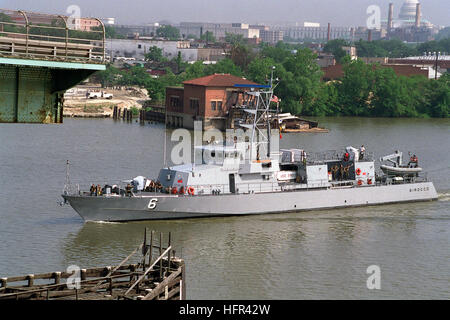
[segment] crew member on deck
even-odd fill
[[[332,174],[332,178],[333,180],[337,180],[337,173],[339,169],[340,168],[336,165],[335,165],[331,167]]]
[[[128,183],[126,187],[126,194],[127,196],[131,196],[131,192],[132,186]]]
[[[339,167],[340,173],[340,180],[343,180],[344,178],[344,168],[342,164],[340,164],[340,169]]]
[[[360,148],[360,151],[359,160],[362,160],[364,157],[365,152],[365,148],[363,144]]]
[[[94,184],[92,184],[92,186],[90,188],[90,196],[94,196],[96,193],[96,188]]]
[[[349,161],[349,154],[347,151],[344,155],[344,159],[342,159],[346,162]]]
[[[414,154],[410,159],[410,166],[413,167],[418,167],[418,159],[416,155]]]

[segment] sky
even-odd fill
[[[115,18],[117,24],[141,24],[165,21],[173,23],[186,22],[234,22],[253,23],[318,22],[325,26],[328,22],[336,26],[365,26],[368,15],[365,10],[371,5],[378,5],[381,10],[381,19],[387,19],[388,6],[389,2],[394,2],[394,16],[397,17],[401,6],[404,0],[222,0],[112,0],[0,0],[0,8],[7,9],[18,9],[48,13],[66,14],[67,8],[72,5],[76,5],[80,8],[82,17]],[[437,25],[444,26],[450,26],[450,0],[422,0],[422,17]]]

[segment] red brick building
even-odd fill
[[[399,76],[406,76],[410,77],[411,76],[422,75],[428,78],[429,72],[429,68],[425,66],[393,64],[380,64],[379,67],[388,68],[392,68],[395,73]],[[322,70],[324,73],[322,77],[322,81],[328,81],[341,79],[344,75],[343,67],[339,64],[331,65],[327,67],[323,67]]]
[[[242,96],[239,94],[242,90],[234,87],[235,84],[240,84],[257,85],[249,80],[228,74],[215,74],[183,82],[184,87],[166,87],[166,100],[167,124],[176,127],[182,127],[190,129],[194,128],[194,120],[202,120],[205,127],[213,126],[220,129],[226,129],[228,118],[230,108],[238,103]]]

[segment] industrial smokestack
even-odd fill
[[[331,37],[331,25],[332,24],[328,23],[328,28],[327,37],[327,41],[330,41]]]
[[[420,3],[417,3],[416,8],[415,27],[416,26],[417,28],[420,27],[421,21],[421,7]]]
[[[391,3],[389,5],[388,20],[387,31],[390,32],[393,26],[393,15],[394,5],[395,4]]]
[[[371,42],[372,40],[372,31],[370,28],[368,31],[368,42]]]

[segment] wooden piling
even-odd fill
[[[149,256],[149,261],[148,265],[150,266],[152,262],[152,258],[153,246],[153,235],[154,231],[152,230],[150,234],[150,239]]]
[[[162,238],[163,240],[162,232],[160,232],[160,240],[159,255],[161,256],[163,251],[162,246]],[[160,260],[160,277],[162,280],[163,270],[163,262],[161,258]]]
[[[61,272],[54,272],[54,276],[55,282],[53,283],[57,284],[60,284],[61,274]]]
[[[170,268],[171,254],[171,250],[169,250],[168,256],[168,260],[167,273],[170,273]],[[168,246],[171,247],[171,234],[169,231],[168,242]]]
[[[32,274],[30,274],[27,276],[28,280],[28,287],[32,287],[34,283],[34,275]]]
[[[56,300],[60,299],[79,300],[91,299],[96,300],[127,299],[137,299],[138,295],[142,300],[157,299],[177,300],[183,297],[184,278],[183,269],[184,264],[183,260],[173,257],[174,251],[172,247],[172,236],[170,232],[165,246],[163,243],[163,232],[159,236],[159,245],[154,238],[154,231],[150,231],[150,247],[147,240],[148,236],[146,229],[144,235],[144,241],[127,257],[118,265],[114,267],[109,266],[96,268],[81,269],[79,286],[69,289],[65,280],[71,277],[72,273],[66,272],[53,272],[42,274],[29,274],[24,276],[5,278],[0,278],[0,300]],[[142,253],[141,260],[145,270],[142,272],[140,267],[141,263],[124,265],[136,253]],[[160,254],[154,260],[153,255],[153,249],[159,250]],[[47,280],[47,284],[40,281],[37,285],[35,280]],[[147,264],[147,255],[149,256]]]
[[[117,114],[118,110],[117,106],[114,106],[113,113],[113,119],[116,120],[117,120]]]

